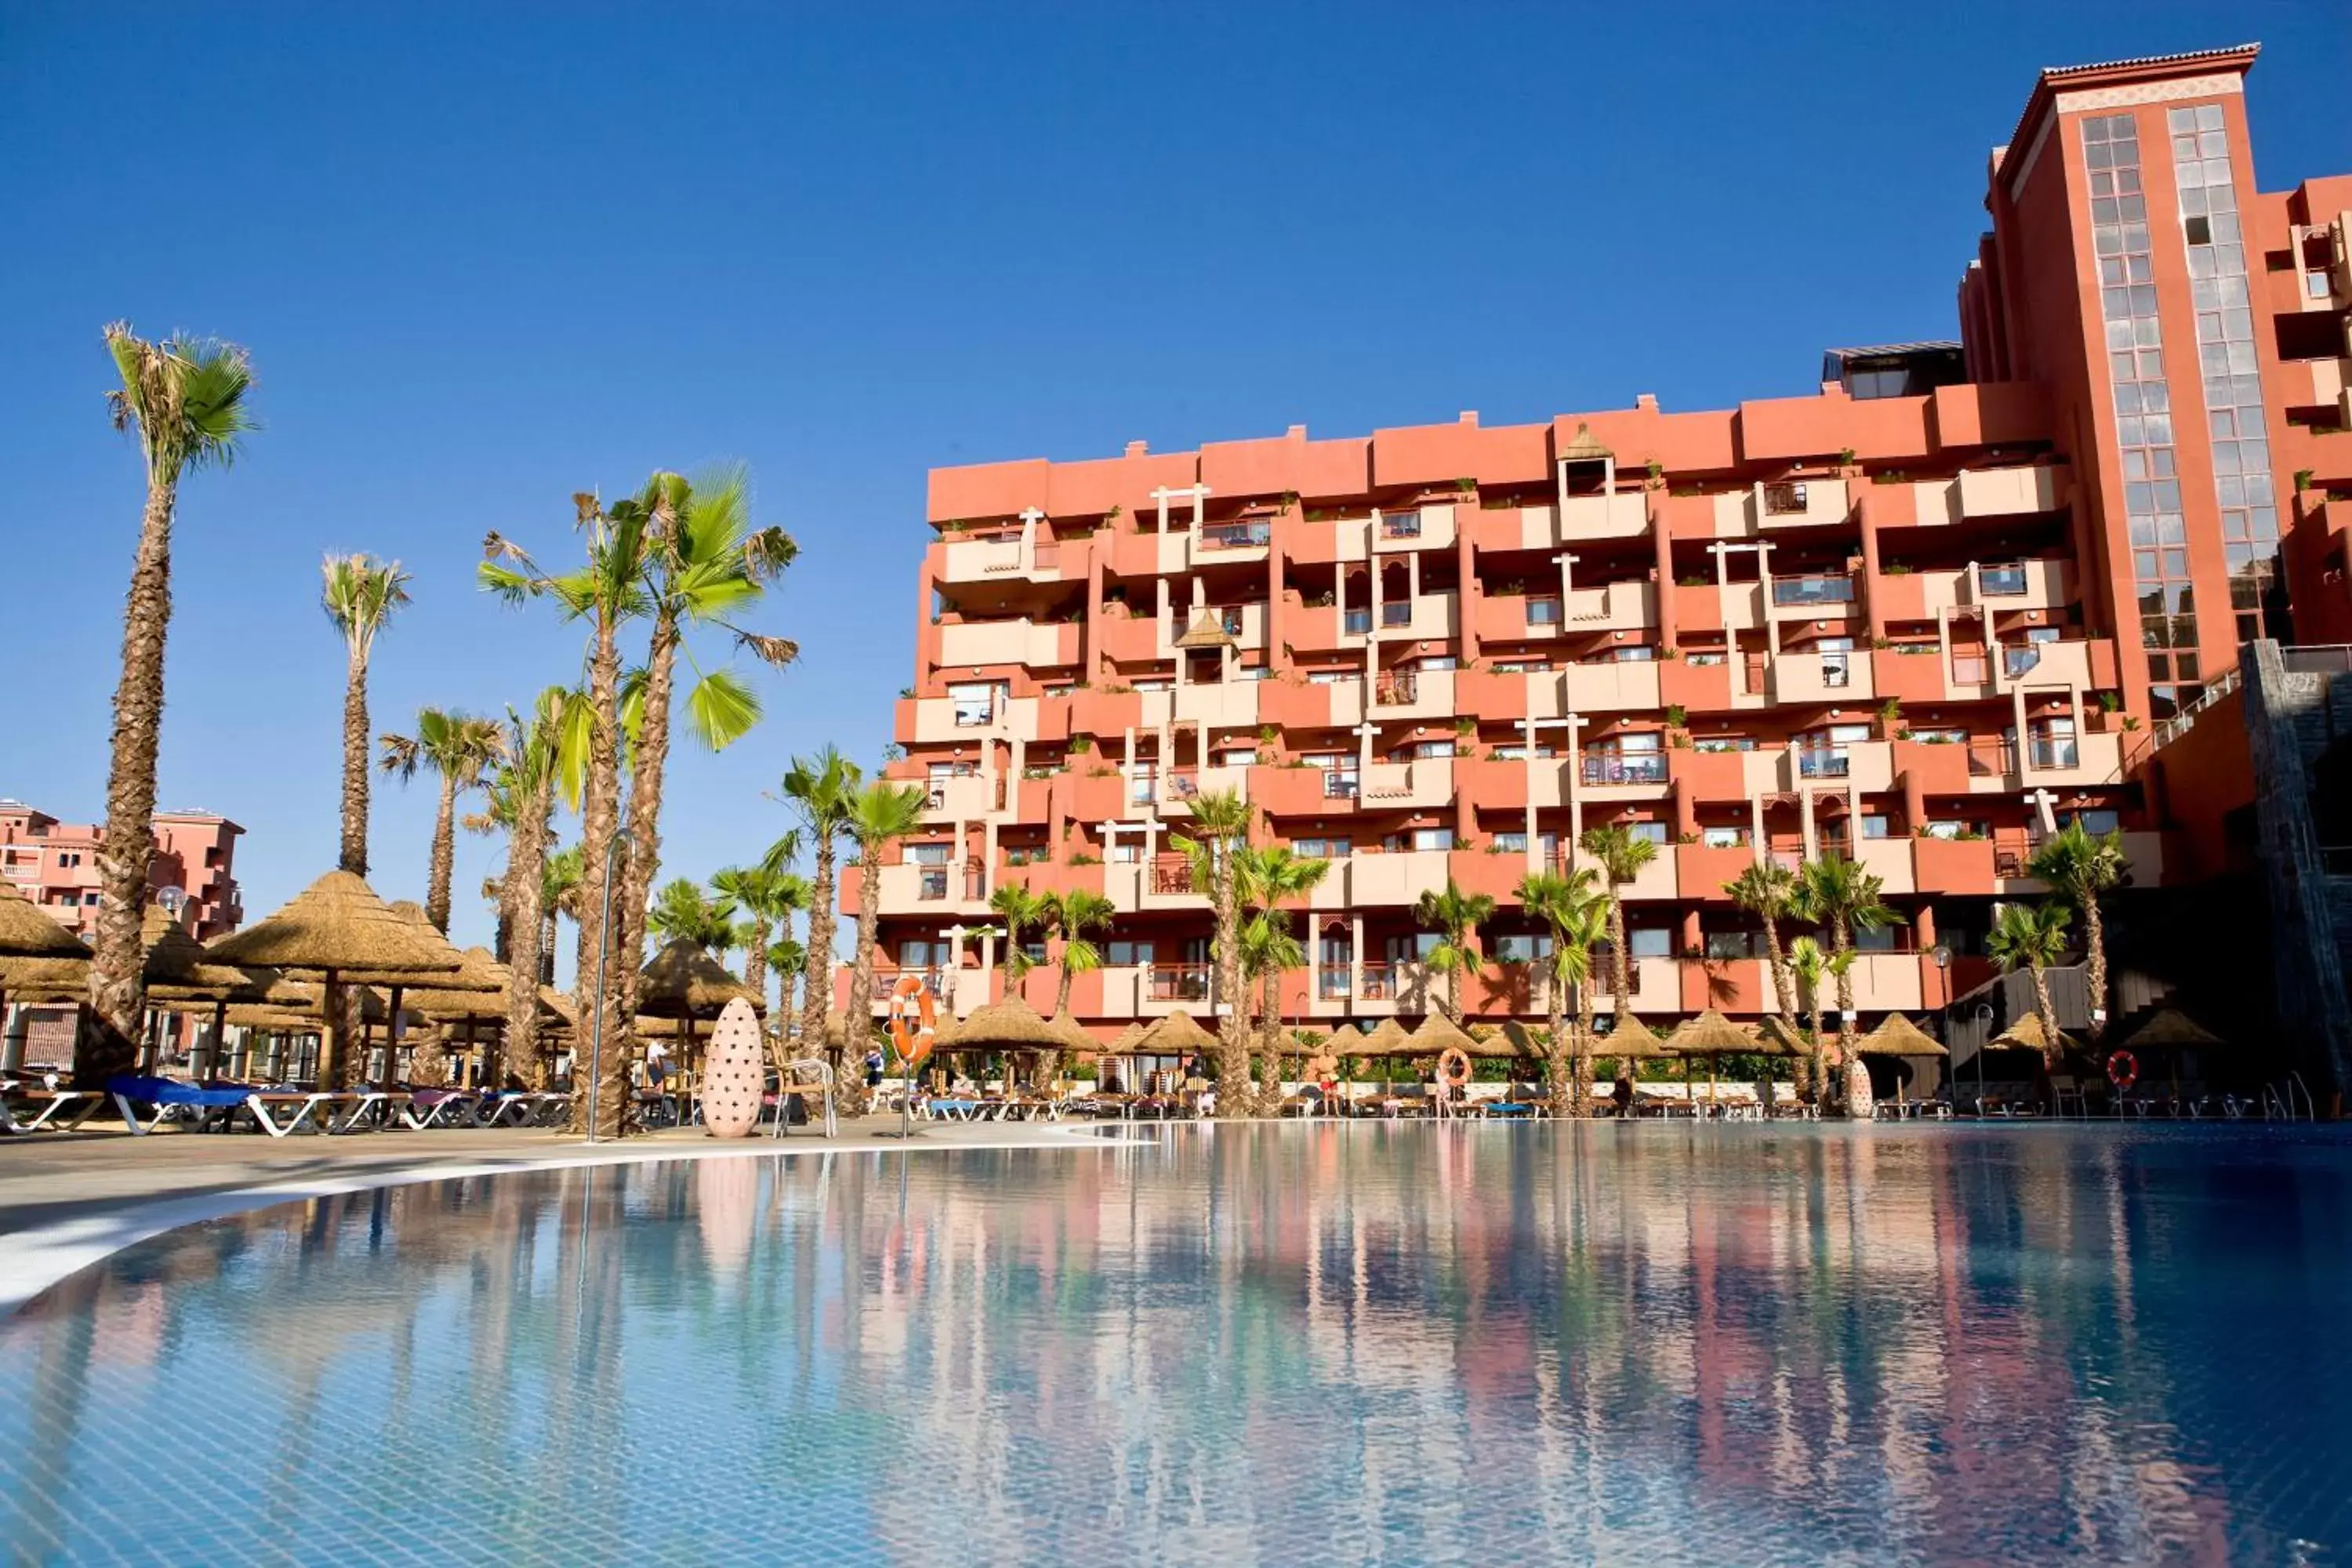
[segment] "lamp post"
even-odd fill
[[[1980,1037],[1976,1049],[1976,1058],[1979,1068],[1979,1116],[1982,1115],[1981,1102],[1985,1092],[1985,1081],[1983,1059],[1988,1042]],[[1979,1003],[1975,1009],[1975,1018],[1986,1030],[1990,1027],[1995,1014],[1990,1003]]]
[[[630,839],[625,830],[616,830],[608,844],[604,858],[594,994],[594,1017],[592,1026],[592,1054],[586,1141],[592,1144],[600,1143],[599,1122],[601,1090],[601,1050],[610,942],[612,894],[615,854]]]

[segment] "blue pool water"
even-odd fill
[[[2339,1561],[2352,1534],[2352,1144],[2323,1130],[1358,1126],[1174,1130],[1141,1147],[816,1154],[497,1175],[288,1205],[154,1239],[77,1277],[0,1327],[0,1551],[25,1560],[635,1562],[1643,1562]]]

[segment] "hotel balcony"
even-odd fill
[[[1790,651],[1779,654],[1770,660],[1770,687],[1773,701],[1783,703],[1823,703],[1874,701],[1874,663],[1865,651],[1822,652]]]
[[[1425,550],[1451,550],[1456,542],[1456,507],[1440,503],[1399,512],[1381,512],[1372,529],[1372,548],[1375,554]]]
[[[1764,795],[1786,791],[1786,752],[1779,748],[1741,751],[1706,752],[1689,747],[1671,749],[1667,753],[1669,778],[1696,804],[1745,803]]]
[[[1081,539],[1060,543],[1042,537],[1027,543],[1017,534],[992,538],[951,539],[941,547],[939,581],[947,585],[1020,580],[1036,581],[1083,580],[1088,575],[1090,540]]]
[[[1580,759],[1579,775],[1582,795],[1592,800],[1654,799],[1663,796],[1669,774],[1668,757],[1664,752],[1620,753],[1588,747]]]
[[[1134,805],[1156,804],[1163,818],[1190,819],[1192,801],[1203,794],[1234,794],[1246,799],[1253,768],[1245,766],[1213,766],[1205,768],[1177,770],[1160,774],[1140,773],[1130,782],[1129,801]]]
[[[1371,716],[1382,721],[1413,719],[1451,719],[1456,716],[1455,672],[1449,670],[1421,671],[1407,668],[1381,671],[1374,679],[1370,694]]]
[[[969,743],[978,738],[1028,739],[1041,735],[1039,698],[1003,699],[980,707],[961,703],[953,698],[900,699],[895,732],[915,743]]]
[[[1003,780],[984,774],[971,774],[928,781],[924,820],[931,822],[968,821],[979,819],[1006,807],[1006,791]]]
[[[1776,622],[1798,622],[1811,619],[1841,619],[1859,614],[1858,591],[1853,576],[1846,573],[1806,575],[1776,576],[1770,580],[1769,618]]]
[[[1365,809],[1426,809],[1451,805],[1454,798],[1455,763],[1450,759],[1425,759],[1402,763],[1375,763],[1360,770],[1359,799]]]
[[[1171,711],[1174,719],[1219,729],[1239,728],[1255,729],[1260,722],[1260,695],[1264,681],[1231,680],[1220,682],[1187,681],[1160,695],[1171,699]],[[1154,704],[1146,702],[1147,719]]]
[[[1369,620],[1378,641],[1444,640],[1459,637],[1461,626],[1458,594],[1451,592],[1425,593],[1404,599],[1384,601]]]
[[[1660,708],[1658,666],[1654,661],[1643,660],[1570,665],[1564,670],[1568,707],[1577,713],[1647,712]]]
[[[1476,512],[1473,536],[1476,548],[1488,551],[1555,550],[1594,540],[1640,538],[1648,531],[1649,521],[1645,492],[1634,486],[1612,496],[1569,497],[1565,504],[1485,510]]]
[[[1295,591],[1286,591],[1290,603],[1286,606],[1283,622],[1285,641],[1294,651],[1329,652],[1360,648],[1370,639],[1370,614],[1369,605],[1351,605],[1344,611],[1335,604],[1311,605],[1305,604]]]
[[[940,663],[947,666],[986,667],[1019,666],[1035,668],[1061,668],[1078,664],[1081,626],[1076,622],[1034,622],[1024,617],[1003,620],[947,623],[940,626]]]
[[[1748,536],[1762,530],[1832,523],[1844,521],[1852,510],[1847,485],[1842,478],[1815,479],[1756,483],[1748,489],[1714,496],[1715,532],[1719,537]]]
[[[2058,510],[2064,500],[2065,477],[2056,465],[2033,465],[1965,471],[1954,478],[1874,488],[1885,495],[1883,522],[1897,525],[1915,521],[1919,526],[1945,525],[1979,518],[2043,514]]]
[[[1647,581],[1624,581],[1570,591],[1560,604],[1562,617],[1570,632],[1589,632],[1598,630],[1640,630],[1656,626],[1655,590]]]

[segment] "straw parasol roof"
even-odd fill
[[[1365,1038],[1363,1033],[1351,1024],[1343,1026],[1328,1037],[1320,1048],[1323,1054],[1338,1057],[1359,1055]]]
[[[1596,1037],[1593,1046],[1594,1055],[1604,1058],[1651,1059],[1662,1058],[1675,1054],[1639,1017],[1629,1010],[1616,1020],[1608,1035]]]
[[[1365,1058],[1390,1058],[1413,1054],[1410,1037],[1394,1016],[1382,1020],[1364,1039],[1362,1045],[1348,1054]]]
[[[676,1017],[707,1013],[715,1015],[731,1000],[743,999],[756,1010],[764,1010],[762,999],[691,940],[681,938],[666,944],[644,968],[636,1008],[642,1016]]]
[[[142,976],[149,999],[161,1003],[198,1000],[258,1001],[279,978],[274,971],[217,963],[161,906],[150,905],[143,914],[142,936],[145,950]]]
[[[1431,1011],[1409,1037],[1413,1055],[1433,1057],[1447,1049],[1458,1049],[1473,1057],[1485,1054],[1480,1043],[1441,1013]]]
[[[982,1005],[952,1030],[941,1030],[937,1037],[938,1047],[961,1050],[1066,1048],[1066,1043],[1055,1027],[1023,999],[1017,996]]]
[[[1810,1045],[1775,1015],[1766,1015],[1755,1027],[1756,1044],[1750,1048],[1755,1055],[1810,1056]]]
[[[2038,1012],[2028,1011],[1988,1042],[1988,1048],[2007,1048],[2030,1049],[2049,1054],[2051,1044],[2042,1024]],[[2061,1049],[2074,1047],[2075,1042],[2062,1030],[2060,1034]]]
[[[16,1002],[72,1000],[87,992],[89,961],[81,958],[0,956],[0,994]]]
[[[415,984],[426,975],[453,973],[460,966],[457,955],[442,942],[438,951],[355,875],[338,870],[325,874],[267,920],[214,942],[206,951],[212,962],[247,966],[337,973],[341,979],[357,983]]]
[[[1752,1052],[1758,1047],[1754,1037],[1729,1021],[1720,1010],[1710,1006],[1677,1027],[1661,1045],[1661,1055],[1703,1056]]]
[[[89,958],[90,949],[20,894],[11,884],[0,879],[0,956],[35,958]]]
[[[1082,1027],[1067,1011],[1060,1011],[1049,1022],[1049,1026],[1059,1038],[1060,1049],[1090,1052],[1098,1048],[1097,1042]]]
[[[2158,1010],[2126,1041],[2121,1048],[2138,1050],[2167,1048],[2210,1048],[2223,1046],[2223,1041],[2179,1009],[2166,1007]]]
[[[1219,618],[1204,608],[1195,617],[1186,631],[1174,640],[1174,647],[1185,649],[1236,646],[1238,640],[1226,632]]]
[[[1179,1007],[1148,1029],[1142,1038],[1131,1048],[1137,1051],[1159,1055],[1193,1055],[1216,1048],[1219,1041]]]
[[[1894,1013],[1855,1045],[1858,1054],[1891,1057],[1949,1057],[1948,1048],[1912,1024],[1903,1014]]]

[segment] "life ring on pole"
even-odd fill
[[[902,975],[893,986],[888,1004],[888,1030],[897,1056],[908,1069],[918,1067],[932,1052],[936,1037],[936,1006],[927,985],[918,975]]]
[[[2136,1058],[2129,1050],[2117,1049],[2110,1054],[2106,1063],[2106,1074],[2112,1085],[2118,1090],[2127,1092],[2135,1086],[2138,1076],[2138,1068]]]
[[[1472,1075],[1472,1065],[1468,1055],[1458,1047],[1449,1047],[1439,1054],[1436,1068],[1438,1080],[1450,1089],[1460,1089],[1470,1081]]]

